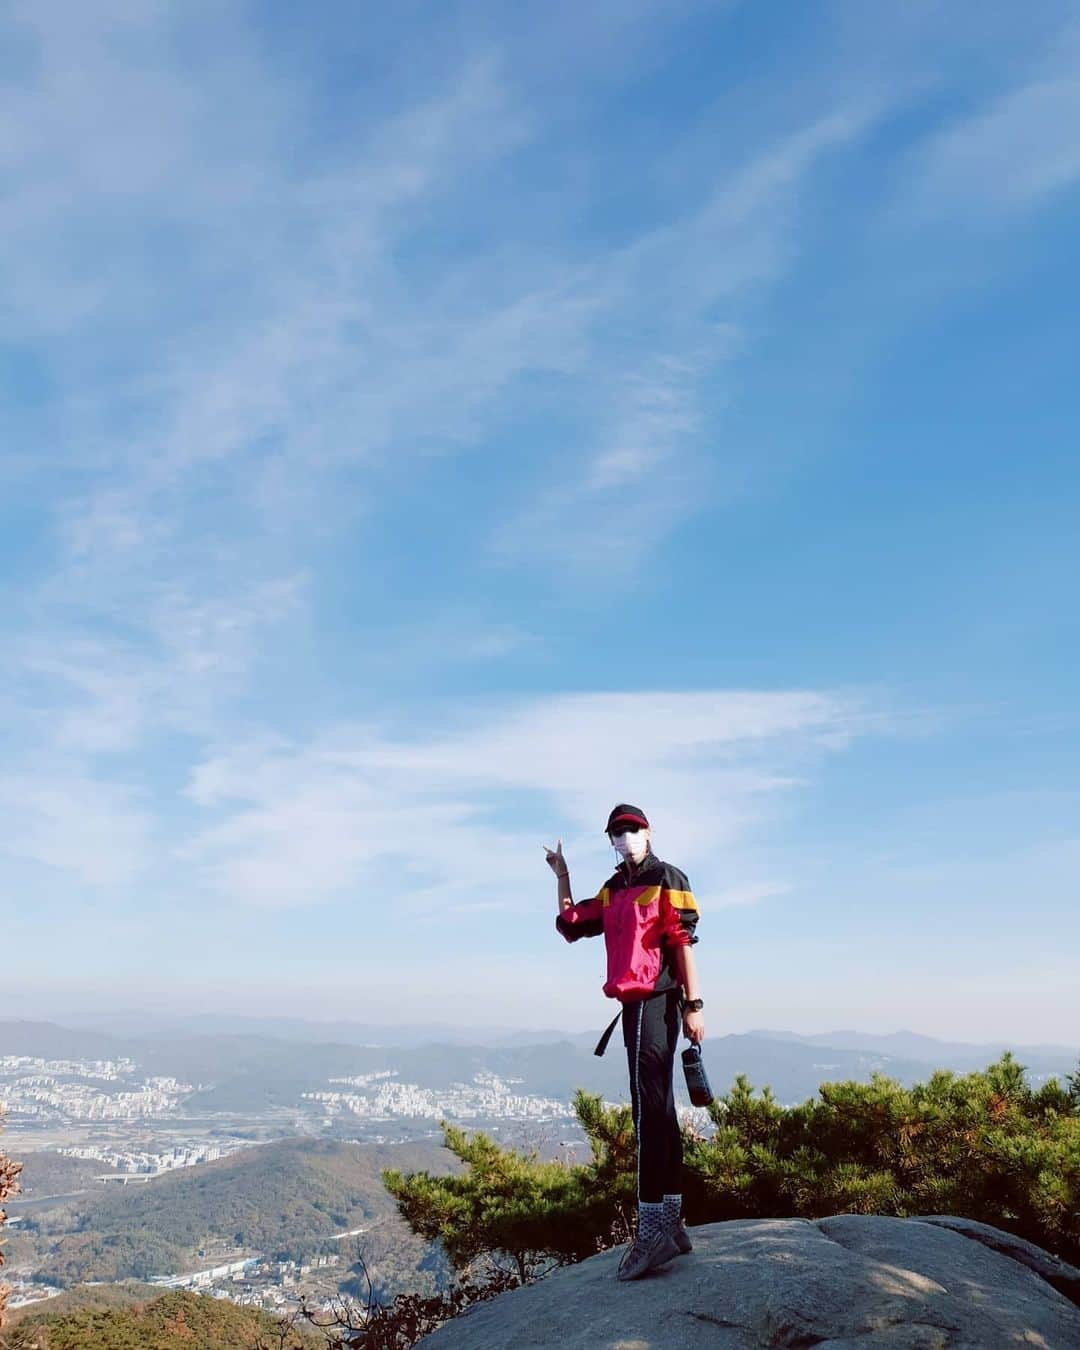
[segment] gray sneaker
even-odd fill
[[[679,1254],[679,1248],[672,1237],[661,1230],[649,1241],[635,1240],[629,1245],[620,1262],[617,1273],[617,1280],[626,1281],[640,1278],[649,1271],[666,1263]]]
[[[694,1248],[684,1223],[680,1221],[673,1229],[666,1230],[678,1249],[679,1254],[689,1254]]]

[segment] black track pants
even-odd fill
[[[674,1056],[680,1031],[679,990],[673,990],[666,995],[625,1005],[622,1016],[623,1034],[627,1052],[634,1123],[637,1143],[637,1188],[639,1201],[659,1204],[664,1194],[680,1194],[682,1189],[682,1141],[675,1106],[673,1079]]]

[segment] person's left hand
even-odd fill
[[[684,1033],[693,1044],[700,1045],[704,1037],[704,1020],[702,1011],[685,1011],[683,1015],[683,1027]]]

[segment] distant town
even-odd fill
[[[141,1077],[134,1061],[61,1061],[11,1055],[0,1057],[0,1103],[12,1128],[23,1122],[139,1121],[172,1115],[197,1087],[170,1077]],[[468,1083],[455,1083],[441,1092],[400,1080],[397,1071],[387,1070],[369,1074],[329,1078],[330,1090],[301,1092],[299,1101],[313,1104],[327,1120],[345,1114],[378,1122],[396,1119],[450,1119],[475,1121],[483,1119],[550,1120],[574,1118],[568,1103],[513,1090],[523,1079],[504,1079],[486,1070],[478,1071]],[[123,1171],[144,1172],[194,1164],[224,1155],[225,1147],[176,1148],[155,1156],[89,1146],[59,1150],[74,1156],[99,1159]]]
[[[303,1306],[321,1311],[330,1309],[335,1301],[334,1278],[343,1262],[340,1255],[330,1254],[302,1263],[290,1260],[273,1260],[260,1255],[242,1256],[191,1271],[151,1278],[148,1283],[164,1290],[181,1288],[281,1315],[293,1315]],[[48,1301],[64,1292],[59,1288],[17,1276],[11,1281],[12,1293],[10,1303],[11,1309]]]
[[[106,1174],[97,1179],[105,1183],[116,1181],[124,1184],[130,1179],[146,1179],[177,1168],[194,1166],[200,1163],[213,1161],[241,1148],[253,1146],[251,1141],[235,1140],[226,1143],[184,1146],[178,1145],[161,1152],[152,1152],[97,1145],[58,1147],[56,1151],[59,1155],[99,1161],[120,1175],[114,1176]]]
[[[513,1086],[522,1083],[521,1079],[504,1080],[489,1071],[479,1070],[468,1084],[454,1084],[447,1090],[439,1092],[399,1080],[396,1071],[388,1070],[370,1074],[328,1079],[331,1084],[355,1089],[351,1091],[332,1090],[302,1093],[303,1099],[320,1105],[328,1124],[334,1117],[346,1114],[376,1122],[385,1122],[398,1118],[452,1119],[457,1121],[526,1120],[547,1121],[575,1119],[573,1111],[567,1103],[512,1091]]]
[[[196,1088],[171,1077],[141,1077],[134,1062],[128,1059],[110,1060],[52,1060],[26,1056],[0,1056],[0,1102],[10,1119],[31,1118],[41,1121],[86,1120],[114,1121],[135,1120],[168,1113]],[[118,1085],[110,1090],[104,1084]]]

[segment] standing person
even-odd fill
[[[606,996],[620,1001],[624,1043],[627,1053],[637,1153],[638,1230],[617,1268],[619,1280],[633,1280],[693,1248],[682,1220],[682,1140],[675,1107],[673,1079],[674,1056],[680,1028],[695,1045],[704,1039],[703,1007],[691,945],[697,942],[695,931],[700,912],[685,874],[653,854],[649,821],[641,809],[622,802],[613,809],[604,828],[622,861],[595,897],[574,904],[561,839],[553,850],[545,847],[547,861],[558,879],[557,930],[569,941],[604,934],[607,958]],[[596,1051],[601,1055],[616,1022],[612,1022]]]

